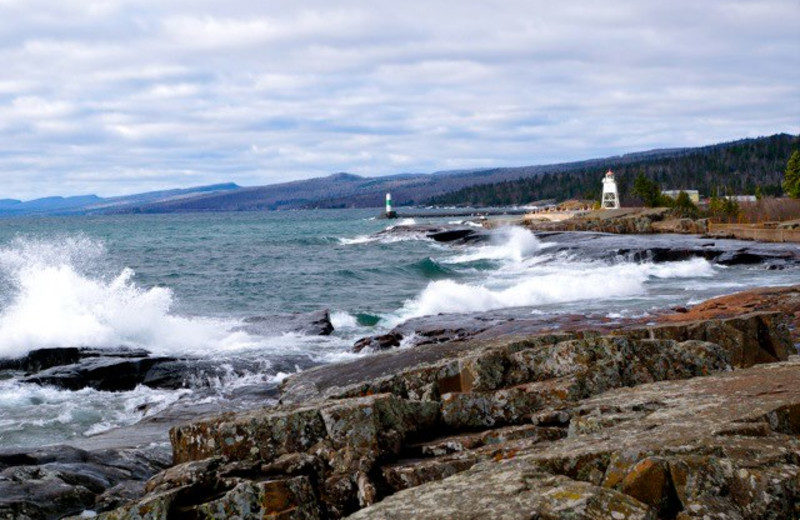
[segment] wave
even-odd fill
[[[161,411],[173,404],[191,391],[187,390],[155,390],[141,385],[131,392],[110,393],[87,389],[68,391],[22,383],[12,380],[0,381],[0,417],[4,418],[0,423],[0,446],[32,446],[53,443],[102,432],[122,425],[131,424]]]
[[[450,263],[468,263],[489,260],[494,261],[503,261],[520,262],[542,250],[546,246],[540,242],[532,232],[519,227],[509,227],[496,230],[490,235],[490,244],[479,247],[474,251],[449,258],[445,262]]]
[[[228,324],[219,321],[184,318],[170,313],[173,302],[172,292],[166,287],[140,288],[133,282],[134,272],[126,267],[115,276],[107,277],[86,268],[87,260],[97,264],[106,251],[102,243],[82,237],[50,241],[43,241],[18,239],[0,251],[0,270],[13,288],[13,293],[0,315],[0,357],[20,356],[35,348],[84,346],[101,347],[125,345],[145,347],[165,351],[204,346],[215,343],[224,343]]]
[[[409,241],[430,240],[424,232],[415,233],[409,232],[401,234],[384,234],[360,235],[353,238],[339,238],[338,240],[341,245],[356,245],[376,243],[390,244],[393,243]],[[393,229],[391,225],[386,231]]]
[[[448,268],[430,257],[427,257],[408,266],[412,271],[423,276],[425,278],[433,280],[441,279],[455,276],[458,274],[453,270]]]
[[[396,224],[390,225],[380,232],[369,235],[361,235],[351,238],[342,237],[338,239],[339,243],[343,245],[354,245],[367,244],[376,242],[383,243],[391,243],[414,240],[429,240],[424,232],[405,232],[401,234],[392,234],[391,231],[400,228],[414,226],[417,222],[412,218],[406,218],[398,221]]]
[[[471,220],[458,220],[454,221],[449,221],[448,224],[453,225],[459,225],[473,227],[481,229],[485,228],[481,223]]]
[[[135,272],[129,268],[109,274],[105,249],[101,242],[84,237],[63,237],[58,239],[44,240],[16,239],[0,250],[0,276],[7,287],[0,311],[0,358],[20,357],[35,349],[51,347],[87,347],[102,348],[124,346],[144,348],[156,354],[214,356],[224,356],[232,353],[259,350],[276,353],[309,351],[309,340],[322,344],[321,351],[340,348],[341,339],[302,338],[297,335],[283,334],[267,338],[235,330],[242,323],[238,320],[204,317],[188,317],[173,313],[174,295],[168,287],[141,288],[134,282]]]
[[[358,326],[358,321],[356,317],[346,312],[342,311],[333,311],[330,316],[331,322],[335,330],[339,330],[345,328],[354,328]]]
[[[714,276],[714,267],[705,259],[693,259],[687,261],[662,264],[626,264],[574,263],[551,265],[534,265],[522,272],[506,273],[499,272],[482,284],[469,284],[448,280],[433,281],[415,298],[406,302],[392,321],[399,323],[411,318],[442,313],[469,313],[516,307],[530,307],[595,299],[610,299],[643,295],[646,291],[646,285],[650,279],[708,277]]]

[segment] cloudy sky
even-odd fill
[[[245,185],[267,184],[346,171],[364,175],[568,161],[661,147],[692,146],[782,132],[800,133],[800,0],[545,1],[531,0],[280,1],[276,0],[0,0],[0,196],[26,199],[45,195],[95,193],[104,196],[229,181]]]

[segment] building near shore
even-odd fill
[[[618,189],[615,179],[613,171],[608,170],[603,179],[603,188],[601,202],[601,207],[604,209],[620,209]]]
[[[754,195],[730,195],[722,197],[724,198],[736,202],[757,202],[758,198]]]
[[[676,200],[681,192],[685,192],[693,203],[698,204],[700,200],[699,190],[687,189],[685,190],[668,190],[662,191],[662,194]]]

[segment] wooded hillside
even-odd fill
[[[603,175],[608,168],[615,172],[623,204],[636,202],[631,193],[634,179],[641,172],[658,183],[662,190],[697,189],[704,198],[717,192],[721,194],[755,194],[757,186],[764,195],[780,195],[783,177],[787,162],[793,150],[800,148],[800,136],[779,134],[774,136],[743,140],[687,150],[667,156],[645,156],[632,161],[630,157],[599,160],[588,166],[579,166],[571,170],[540,174],[530,177],[489,184],[476,185],[429,199],[428,203],[434,205],[469,205],[486,206],[519,205],[542,199],[564,200],[574,198],[599,200]]]

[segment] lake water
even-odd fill
[[[614,254],[613,243],[683,242],[687,237],[620,237],[589,239],[582,235],[568,234],[539,238],[520,228],[495,229],[488,244],[444,245],[412,233],[373,235],[390,225],[403,226],[414,222],[374,220],[375,210],[328,210],[288,212],[101,216],[0,220],[0,358],[19,357],[34,349],[46,347],[142,347],[156,354],[210,358],[222,364],[238,359],[259,360],[260,370],[215,381],[220,389],[255,383],[274,383],[294,371],[311,365],[358,357],[349,351],[355,339],[384,331],[410,318],[440,313],[476,312],[516,307],[532,313],[604,313],[610,316],[645,316],[655,309],[698,302],[710,297],[755,286],[799,283],[798,268],[768,270],[761,266],[722,267],[700,259],[655,264]],[[141,387],[129,392],[68,391],[22,383],[15,374],[0,375],[0,446],[36,445],[73,439],[136,421],[181,399],[191,399],[194,390],[157,390]],[[331,311],[335,332],[329,338],[292,333],[249,334],[239,329],[244,318],[327,309]]]

